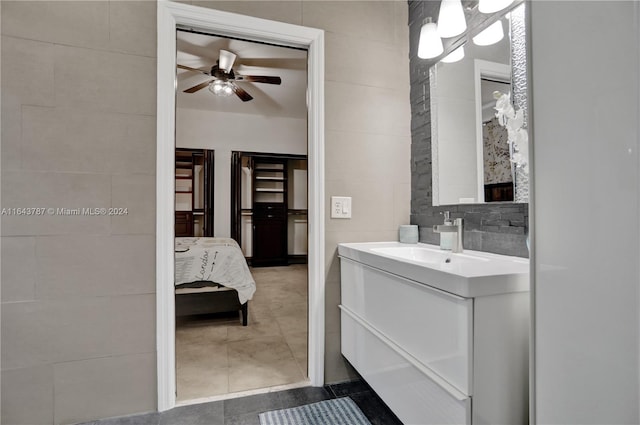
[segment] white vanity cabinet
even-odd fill
[[[463,267],[457,270],[472,286],[475,282],[485,287],[462,293],[476,293],[472,298],[443,290],[448,276],[437,278],[439,274],[452,272],[430,268],[421,274],[408,272],[404,277],[403,268],[389,263],[401,260],[371,252],[372,244],[342,244],[339,248],[341,263],[341,352],[405,425],[442,424],[526,424],[528,420],[528,371],[529,297],[527,291],[503,292],[504,288],[514,289],[513,283],[505,286],[489,284],[487,280],[470,278]],[[529,278],[516,272],[514,279]],[[504,274],[497,281],[505,280]],[[489,256],[491,260],[500,256]]]

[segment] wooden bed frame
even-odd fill
[[[237,291],[231,288],[219,287],[214,291],[196,292],[180,293],[178,288],[176,289],[175,300],[175,306],[176,316],[182,316],[206,314],[236,311],[240,312],[243,326],[248,326],[248,301],[243,304],[240,304]],[[197,288],[191,288],[192,290]]]

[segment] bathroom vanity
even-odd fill
[[[437,246],[422,244],[403,244],[396,242],[348,243],[338,245],[341,264],[341,352],[405,425],[446,424],[526,424],[528,420],[529,269],[528,259],[472,251],[456,254],[439,250]]]

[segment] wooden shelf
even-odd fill
[[[253,162],[253,212],[252,216],[253,228],[253,253],[252,262],[254,266],[283,265],[287,263],[287,229],[288,225],[286,214],[287,190],[287,166],[286,159],[275,157],[268,158],[255,158]]]
[[[175,206],[176,210],[175,231],[175,236],[213,236],[213,215],[211,209],[213,202],[213,187],[212,174],[206,170],[213,170],[213,151],[202,149],[175,148]]]
[[[306,190],[299,189],[307,186],[306,173],[303,177],[299,170],[306,170],[306,155],[275,154],[244,152],[233,152],[233,176],[235,185],[232,195],[233,210],[231,235],[247,249],[245,253],[251,259],[252,267],[285,265],[290,263],[292,256],[304,257],[306,262],[306,256],[301,255],[307,246],[306,223],[308,218]]]
[[[282,168],[255,168],[254,171],[254,173],[265,172],[282,172],[285,170]]]

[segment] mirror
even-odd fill
[[[526,183],[521,166],[513,161],[518,150],[514,144],[510,144],[506,124],[496,117],[496,93],[509,94],[515,91],[511,80],[519,74],[513,71],[512,27],[511,13],[505,13],[499,20],[503,26],[504,36],[499,42],[488,46],[477,46],[471,40],[479,31],[471,32],[464,46],[464,59],[451,63],[441,61],[431,67],[430,75],[433,205],[503,202],[527,202],[526,196],[518,195],[518,185]]]

